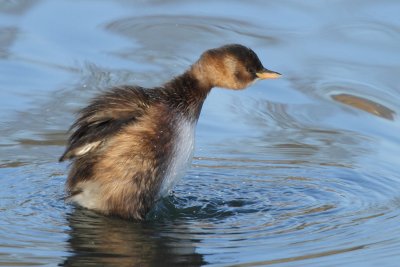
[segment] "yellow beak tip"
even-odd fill
[[[275,79],[280,77],[281,75],[280,73],[274,72],[259,72],[261,73],[256,73],[257,77],[261,79]]]

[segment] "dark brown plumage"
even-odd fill
[[[144,219],[147,213],[158,199],[163,196],[174,183],[176,179],[183,175],[191,161],[194,144],[194,131],[203,103],[212,87],[221,87],[233,89],[243,89],[258,79],[277,78],[280,74],[265,69],[255,53],[244,46],[234,44],[206,51],[190,69],[161,87],[146,89],[141,87],[127,86],[116,87],[94,99],[86,108],[82,109],[78,118],[71,128],[72,133],[68,141],[67,149],[60,159],[62,161],[69,159],[73,160],[66,185],[70,200],[84,207],[95,210],[104,214],[139,220]]]

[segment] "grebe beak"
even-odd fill
[[[264,68],[261,72],[257,72],[256,74],[259,79],[275,79],[280,77],[281,75],[280,73],[269,70]]]

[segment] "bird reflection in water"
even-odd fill
[[[156,222],[136,223],[112,217],[106,217],[95,213],[89,210],[78,208],[67,217],[70,228],[69,233],[70,237],[68,241],[70,248],[71,255],[64,262],[59,265],[64,266],[169,266],[201,266],[205,264],[203,256],[195,252],[195,244],[189,233],[185,234],[185,228],[177,222]],[[175,234],[171,238],[168,233],[173,232],[175,228],[179,228],[179,235]]]

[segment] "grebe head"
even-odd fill
[[[278,78],[281,74],[267,69],[263,66],[255,52],[245,46],[237,44],[230,44],[217,48],[208,50],[203,53],[198,61],[192,66],[192,70],[196,77],[203,84],[210,87],[221,87],[231,89],[244,89],[259,79],[267,79]]]

